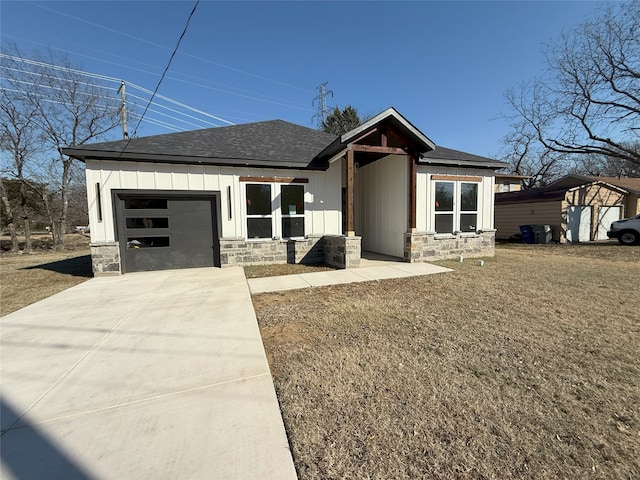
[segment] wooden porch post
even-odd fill
[[[354,152],[350,147],[347,151],[346,162],[346,233],[347,236],[352,236],[355,234],[354,225]]]
[[[409,162],[409,229],[416,229],[416,202],[417,180],[417,165],[416,158],[415,154],[406,154]]]

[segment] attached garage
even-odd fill
[[[217,196],[209,192],[205,195],[199,196],[172,193],[148,191],[141,193],[122,192],[114,191],[114,199],[116,216],[115,220],[117,229],[123,273],[131,272],[199,267],[220,266],[220,251],[218,231],[218,208]]]

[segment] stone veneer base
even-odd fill
[[[360,266],[361,252],[361,236],[324,235],[326,236],[310,236],[304,239],[272,240],[220,239],[220,258],[222,267],[235,266],[286,263],[315,264],[322,263],[338,268],[356,268]],[[437,235],[433,233],[413,232],[405,234],[404,258],[406,262],[424,262],[454,258],[458,256],[473,257],[493,256],[495,252],[495,230],[475,234]],[[121,274],[119,246],[117,242],[91,243],[92,268],[95,276]]]
[[[474,234],[437,235],[433,233],[417,232],[405,233],[404,259],[408,262],[425,262],[437,260],[451,259],[460,256],[472,258],[476,257],[495,256],[495,230],[489,230]]]

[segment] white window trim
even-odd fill
[[[242,192],[242,210],[244,237],[247,242],[258,242],[268,240],[297,240],[306,238],[308,225],[306,196],[308,188],[306,183],[296,183],[264,182],[255,181],[251,182],[243,182],[244,186],[241,190]],[[249,215],[247,212],[247,192],[246,185],[269,185],[271,188],[271,215]],[[290,186],[293,185],[299,185],[303,186],[303,195],[304,213],[295,215],[283,214],[281,207],[281,190],[282,186]],[[250,218],[271,218],[271,224],[272,238],[253,238],[248,236],[248,225],[247,220]],[[287,237],[282,237],[282,219],[288,217],[297,218],[304,218],[304,232],[303,236]]]
[[[268,182],[260,183],[262,182],[247,182],[242,190],[243,198],[243,202],[244,236],[247,241],[253,241],[257,242],[260,241],[271,240],[275,238],[274,211],[274,191],[273,184]],[[248,214],[247,203],[247,185],[269,185],[271,193],[271,213],[268,215],[260,215]],[[264,237],[257,238],[248,236],[248,219],[252,218],[271,218],[271,230],[272,238]]]
[[[478,236],[481,213],[481,195],[482,181],[458,180],[439,180],[431,179],[432,186],[430,196],[430,206],[432,230],[437,238],[452,238],[459,234],[462,237],[474,237]],[[453,211],[445,211],[435,212],[436,187],[436,183],[450,183],[454,184]],[[478,185],[475,211],[460,211],[462,184],[464,183],[474,184]],[[446,232],[438,233],[435,226],[436,215],[442,215],[444,214],[453,214],[453,232]],[[465,231],[461,231],[460,226],[460,218],[462,214],[476,214],[476,230],[473,232]]]
[[[279,221],[278,224],[281,230],[280,232],[280,238],[285,239],[303,239],[306,237],[307,225],[306,213],[307,211],[305,199],[307,191],[306,184],[300,183],[283,183],[278,186],[279,191],[276,197],[282,199],[282,187],[293,186],[301,186],[303,189],[302,199],[303,205],[303,214],[291,214],[283,212],[281,207],[281,199],[278,206]],[[304,227],[303,235],[301,236],[284,237],[282,230],[283,218],[302,218]]]

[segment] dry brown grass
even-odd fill
[[[24,253],[16,254],[4,253],[0,255],[0,316],[6,315],[21,308],[85,281],[92,277],[91,262],[89,255],[88,238],[81,235],[67,235],[67,250],[63,252],[54,252],[40,247],[32,253]],[[39,239],[37,245],[41,245],[46,242],[46,237]]]
[[[590,245],[586,246],[511,246],[498,249],[495,259],[487,259],[484,268],[471,263],[443,262],[456,271],[446,274],[303,290],[255,297],[254,302],[300,479],[501,478],[640,478],[640,247]]]
[[[335,268],[319,264],[313,264],[309,265],[299,264],[270,264],[268,265],[261,265],[245,266],[244,269],[245,276],[248,278],[259,278],[275,276],[286,275],[309,273],[332,270]]]

